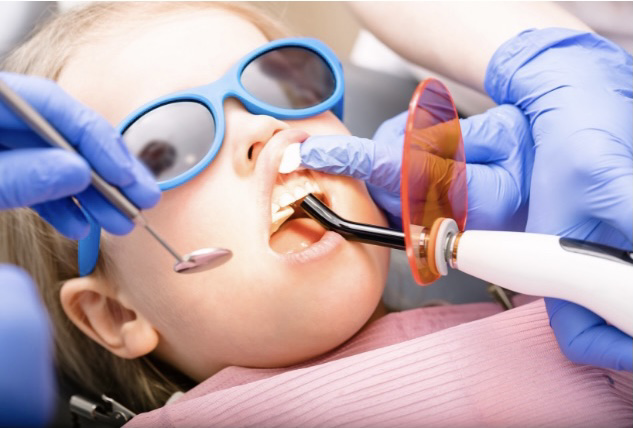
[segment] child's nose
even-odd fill
[[[232,149],[234,166],[239,175],[245,175],[249,173],[254,169],[258,155],[263,147],[276,133],[290,127],[286,123],[267,115],[256,115],[249,112],[236,100],[230,99],[225,101],[224,108],[226,120],[226,130],[225,134],[226,142],[229,142]]]

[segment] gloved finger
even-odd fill
[[[351,136],[314,136],[307,139],[301,146],[301,152],[302,166],[331,174],[350,176],[357,179],[362,180],[390,191],[399,192],[400,184],[400,172],[402,159],[402,147],[377,142],[373,140]]]
[[[592,192],[589,193],[589,197],[596,198],[590,204],[592,208],[591,213],[592,217],[600,219],[620,232],[628,241],[628,245],[623,242],[623,247],[629,251],[633,251],[633,223],[631,220],[633,217],[633,194],[631,191],[631,183],[633,183],[633,168],[630,173],[615,177],[610,181],[604,185],[604,193],[599,195]]]
[[[111,204],[93,187],[89,186],[86,190],[76,196],[82,206],[93,218],[97,223],[107,231],[116,235],[124,235],[130,232],[134,228],[134,223]]]
[[[401,175],[404,139],[406,124],[408,117],[408,111],[405,111],[382,123],[373,135],[372,139],[375,143],[378,150],[375,156],[373,174],[369,182],[390,192],[399,194],[401,185]],[[398,213],[399,218],[402,213]]]
[[[484,113],[459,121],[462,129],[467,166],[468,194],[468,229],[503,230],[523,230],[525,226],[525,218],[528,212],[524,208],[528,200],[531,175],[534,159],[533,143],[526,118],[516,106],[502,105],[493,108]]]
[[[35,286],[29,276],[22,270],[14,266],[0,264],[0,368],[0,395],[3,399],[0,409],[0,420],[3,426],[45,426],[50,420],[55,402],[53,352],[51,328],[46,312],[37,294]]]
[[[572,361],[579,364],[587,364],[619,370],[633,371],[633,339],[615,327],[606,324],[602,318],[587,309],[573,303],[557,299],[546,298],[545,302],[551,325],[553,329],[562,352]]]
[[[366,181],[371,177],[374,161],[375,145],[372,140],[350,136],[339,135],[335,136],[311,136],[300,145],[301,162],[302,166],[319,171],[337,175],[343,175]]]
[[[403,140],[406,128],[406,124],[408,117],[408,111],[405,111],[387,120],[381,124],[374,134],[372,138],[373,141],[402,145]]]
[[[385,190],[380,187],[367,183],[367,188],[372,198],[375,202],[387,215],[390,226],[397,229],[402,229],[402,212],[400,195],[396,193],[390,192]]]
[[[103,117],[75,100],[52,81],[40,78],[9,73],[0,73],[0,77],[51,123],[70,143],[74,145],[86,160],[110,183],[120,187],[132,184],[134,177],[149,173],[127,150],[120,135]],[[27,125],[5,106],[0,105],[0,127],[18,130],[28,130]],[[148,192],[158,193],[158,185],[149,178],[145,183],[153,183],[147,188]]]
[[[570,151],[568,161],[571,166],[570,179],[582,183],[587,183],[584,200],[579,201],[581,209],[585,210],[590,217],[599,219],[619,230],[630,239],[633,235],[633,192],[631,192],[631,183],[633,183],[633,150],[631,146],[631,142],[625,143],[610,133],[595,129],[584,129],[569,136],[569,142],[583,150],[574,152]]]
[[[123,235],[129,233],[135,224],[110,203],[91,186],[82,194],[77,196],[83,207],[92,215],[93,219],[102,227],[109,232],[118,235]],[[157,203],[161,195],[160,193],[146,192],[147,186],[146,180],[148,176],[142,175],[136,178],[131,185],[121,188],[122,192],[141,209],[151,208]]]
[[[508,171],[496,164],[485,165],[475,164],[467,164],[468,204],[468,213],[466,229],[487,230],[514,230],[521,229],[521,225],[514,226],[515,220],[514,216],[522,205],[523,199],[515,180]]]
[[[78,240],[87,236],[90,228],[90,224],[80,209],[70,197],[35,205],[32,208],[43,218],[65,236],[71,239]]]
[[[0,149],[35,148],[40,148],[51,147],[47,144],[40,137],[29,130],[19,130],[3,128],[0,128]]]
[[[155,179],[151,176],[149,172],[145,173],[140,173],[140,169],[147,169],[142,163],[139,168],[133,170],[134,178],[132,184],[121,187],[121,191],[140,209],[147,209],[156,205],[160,199],[161,195],[161,190],[157,187]],[[148,189],[152,189],[152,191],[148,191]]]
[[[621,230],[615,228],[603,221],[598,220],[594,218],[582,223],[578,228],[574,229],[571,233],[562,235],[563,236],[585,240],[596,243],[606,245],[628,251],[632,251],[633,245],[632,241],[633,237],[624,235]],[[583,233],[582,229],[584,229],[588,232]]]
[[[56,84],[48,79],[9,73],[1,73],[0,78],[21,96],[44,117],[91,162],[104,178],[115,185],[123,185],[131,183],[133,178],[131,170],[133,166],[131,157],[123,145],[117,132],[102,118],[95,112],[82,105],[65,92]],[[0,127],[23,131],[30,128],[6,106],[0,104]]]
[[[523,149],[525,144],[531,145],[528,120],[517,107],[505,104],[491,108],[487,112],[464,119],[460,119],[465,154],[467,163],[490,163],[508,159],[514,156]]]
[[[7,150],[0,152],[0,209],[5,209],[28,206],[76,194],[86,189],[90,182],[90,170],[88,164],[78,155],[55,148],[31,148],[33,149]]]

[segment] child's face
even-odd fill
[[[305,120],[281,121],[268,116],[250,114],[236,99],[225,101],[226,132],[221,150],[209,167],[182,186],[166,191],[157,207],[145,213],[150,223],[174,248],[184,253],[205,247],[221,247],[233,250],[232,260],[213,270],[188,276],[172,272],[173,258],[139,227],[125,237],[108,236],[101,246],[115,264],[117,273],[110,281],[108,307],[114,300],[128,311],[109,310],[112,321],[98,320],[85,330],[105,325],[100,341],[117,354],[132,357],[142,352],[118,352],[117,346],[142,349],[144,330],[133,323],[145,320],[158,339],[155,353],[198,381],[227,365],[269,367],[289,365],[326,352],[350,338],[367,322],[380,300],[387,274],[388,251],[382,248],[345,241],[339,236],[316,243],[325,231],[312,220],[304,220],[277,235],[276,252],[270,244],[271,206],[279,161],[283,148],[309,134],[348,134],[346,128],[329,112]],[[141,19],[133,31],[126,26],[120,35],[100,39],[76,53],[59,78],[60,85],[80,100],[95,109],[115,125],[137,107],[153,99],[172,92],[210,83],[221,76],[244,55],[269,41],[252,23],[221,9],[202,12],[180,13],[163,18]],[[333,210],[344,217],[361,222],[384,225],[384,218],[371,200],[363,183],[347,178],[313,174]],[[98,294],[100,279],[90,277],[82,283]],[[309,245],[303,253],[282,254],[289,250],[298,251]],[[120,341],[103,336],[120,334]]]

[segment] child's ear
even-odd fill
[[[104,280],[93,275],[67,280],[61,288],[60,298],[65,313],[74,324],[87,335],[102,346],[119,357],[130,359],[139,357],[147,354],[154,350],[158,344],[159,338],[158,333],[144,317],[132,308],[123,304]]]

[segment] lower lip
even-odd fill
[[[324,235],[316,242],[305,249],[297,252],[283,254],[275,253],[281,258],[283,262],[295,265],[304,264],[317,261],[323,259],[336,252],[339,247],[346,241],[338,232],[326,231]]]

